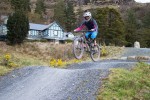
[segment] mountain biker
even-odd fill
[[[97,37],[98,31],[98,26],[96,21],[94,21],[96,20],[92,18],[92,16],[91,12],[87,11],[85,11],[83,15],[84,19],[82,23],[79,27],[74,30],[74,32],[80,31],[81,30],[85,27],[88,28],[86,29],[90,31],[88,33],[87,31],[85,35],[86,39],[90,38],[94,40],[94,46],[96,46],[96,42],[95,38]]]

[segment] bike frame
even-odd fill
[[[81,33],[82,35],[80,37],[82,39],[83,37],[82,44],[84,46],[84,44],[85,44],[85,45],[89,52],[91,51],[91,44],[93,43],[93,40],[91,38],[88,38],[88,40],[86,39],[86,37],[85,37],[85,32],[83,32]],[[85,43],[84,43],[85,42]]]
[[[88,38],[87,40],[85,34],[87,31],[79,31],[82,32],[80,36],[78,36],[74,39],[73,46],[73,52],[75,56],[77,59],[81,59],[85,50],[87,52],[89,53],[92,60],[94,61],[98,61],[100,57],[100,49],[99,45],[96,45],[96,51],[95,48],[94,43],[94,39]]]

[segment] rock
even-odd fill
[[[126,58],[129,60],[134,60],[145,61],[150,60],[150,57],[148,56],[130,56]]]
[[[122,57],[119,59],[123,60],[127,60],[127,57]]]
[[[127,60],[135,60],[135,56],[129,56],[128,55]]]
[[[135,41],[134,46],[134,48],[140,48],[140,43],[137,41]]]
[[[150,57],[146,56],[139,56],[134,58],[137,60],[150,60]]]

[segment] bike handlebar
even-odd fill
[[[94,32],[90,30],[82,30],[80,31],[75,31],[76,33],[81,32]]]
[[[87,32],[94,32],[91,30],[83,30],[79,31],[75,31],[74,33],[84,32],[81,34],[85,34]],[[70,32],[66,34],[66,36],[72,33]]]

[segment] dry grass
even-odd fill
[[[124,52],[125,47],[120,47],[110,46],[106,46],[106,50],[108,53],[108,55],[102,58],[106,59],[110,58],[108,59],[113,59],[120,58],[122,53]]]
[[[0,42],[1,47],[0,50],[0,56],[5,54],[8,53],[12,54],[13,55],[18,59],[31,59],[29,60],[33,59],[40,60],[42,62],[46,62],[50,60],[51,59],[61,59],[66,61],[74,59],[74,56],[72,52],[72,46],[71,42],[70,44],[53,44],[49,42],[25,42],[25,43],[21,45],[11,46],[5,44],[5,42]],[[117,56],[119,55],[123,52],[124,48],[122,47],[107,46],[106,49],[106,50],[108,54],[108,55],[103,58],[119,57]],[[83,59],[85,60],[86,59],[90,56],[84,53]]]
[[[72,52],[72,44],[53,44],[49,42],[25,42],[25,43],[21,45],[11,46],[5,44],[7,43],[3,42],[0,42],[1,47],[0,48],[0,58],[4,57],[7,54],[11,54],[12,59],[11,60],[13,63],[17,65],[17,67],[28,66],[40,65],[45,66],[50,66],[50,61],[53,59],[57,60],[60,59],[63,63],[66,62],[66,65],[73,63],[78,63],[82,61],[91,61],[90,57],[88,53],[84,53],[83,57],[80,61],[76,60]],[[123,48],[121,47],[116,47],[110,46],[112,47],[107,47],[105,48],[107,53],[108,54],[104,56],[100,59],[103,59],[115,57],[120,54],[123,50]],[[0,59],[0,71],[1,69],[0,75],[2,75],[7,72],[15,68],[9,68],[1,64],[2,61]]]
[[[2,66],[0,66],[0,76],[4,75],[10,71],[12,70],[12,69]]]
[[[11,46],[8,45],[4,42],[0,42],[1,47],[0,48],[0,65],[0,75],[3,75],[8,72],[14,69],[15,68],[9,68],[9,67],[2,64],[3,59],[6,54],[10,54],[12,58],[13,63],[17,64],[17,67],[28,66],[40,65],[45,66],[49,66],[50,64],[50,60],[53,59],[61,59],[63,61],[67,61],[71,59],[74,59],[74,55],[73,57],[72,52],[71,44],[64,44],[66,45],[61,44],[57,45],[47,42],[25,42],[25,43],[21,45]]]
[[[0,42],[1,47],[0,50],[0,52],[1,50],[0,55],[3,55],[5,53],[10,53],[19,56],[20,54],[26,56],[32,57],[32,58],[34,57],[40,60],[46,61],[52,59],[50,58],[61,59],[70,59],[70,58],[72,55],[72,51],[71,44],[67,44],[65,45],[61,44],[57,45],[51,43],[45,42],[47,43],[43,42],[27,42],[21,45],[11,46],[6,45],[4,42]]]
[[[72,51],[72,45],[70,44],[58,44],[60,45],[53,44],[49,42],[25,42],[25,43],[21,45],[11,46],[5,44],[7,43],[3,42],[0,42],[1,47],[0,50],[0,57],[1,57],[8,53],[11,54],[14,59],[15,63],[16,61],[19,66],[40,65],[46,65],[48,66],[51,59],[61,59],[62,61],[66,61],[70,60],[75,58],[74,57]]]

